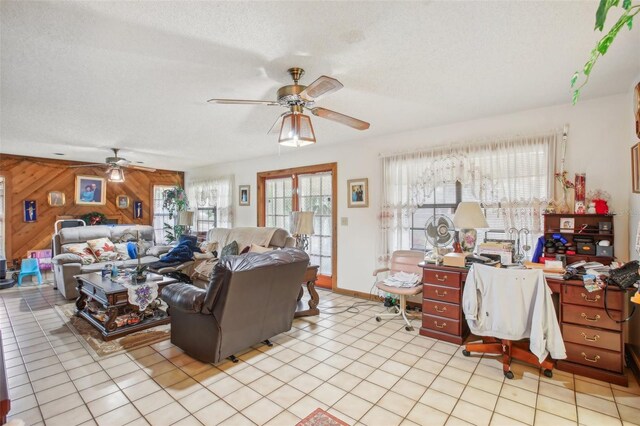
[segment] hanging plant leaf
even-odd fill
[[[574,106],[577,102],[579,98],[580,92],[579,90],[575,90],[573,93],[572,98],[572,102]]]
[[[577,70],[572,77],[571,80],[571,88],[573,88],[579,76],[579,72]]]
[[[631,6],[631,0],[623,0],[623,4],[622,6],[625,10],[629,10]]]
[[[595,29],[602,31],[606,20],[606,17],[611,7],[619,5],[619,0],[600,0],[600,3],[596,13]]]
[[[627,23],[627,26],[629,30],[631,30],[633,25],[633,16],[630,16],[630,18]]]

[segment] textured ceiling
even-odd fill
[[[324,2],[34,2],[0,1],[1,94],[0,152],[51,157],[56,152],[66,153],[65,159],[100,161],[109,154],[107,147],[122,147],[122,156],[151,166],[182,170],[201,165],[278,154],[276,135],[265,133],[284,109],[263,106],[209,105],[205,101],[210,98],[274,99],[277,88],[290,82],[285,69],[301,65],[307,72],[301,83],[308,84],[323,73],[339,79],[346,88],[320,100],[317,105],[370,121],[370,130],[362,132],[313,116],[318,145],[345,143],[359,139],[568,102],[570,97],[568,84],[573,71],[583,65],[600,34],[592,31],[597,2]],[[640,68],[640,29],[623,30],[607,55],[598,63],[583,96],[589,98],[624,92]]]

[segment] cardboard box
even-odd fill
[[[465,253],[448,253],[443,256],[443,265],[446,266],[461,267],[465,267],[465,261],[467,254]]]

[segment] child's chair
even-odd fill
[[[38,260],[34,258],[28,258],[22,260],[21,264],[21,268],[18,279],[18,286],[21,286],[23,277],[26,276],[36,276],[38,279],[38,284],[41,285],[42,283],[42,276],[39,267]]]

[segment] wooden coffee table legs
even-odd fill
[[[315,284],[317,277],[318,265],[312,265],[307,268],[304,278],[305,283],[310,296],[308,303],[308,309],[302,310],[297,310],[294,315],[294,318],[308,316],[319,315],[319,309],[317,308],[319,301],[319,296],[315,288]],[[298,299],[299,302],[304,292],[302,286],[300,292]]]

